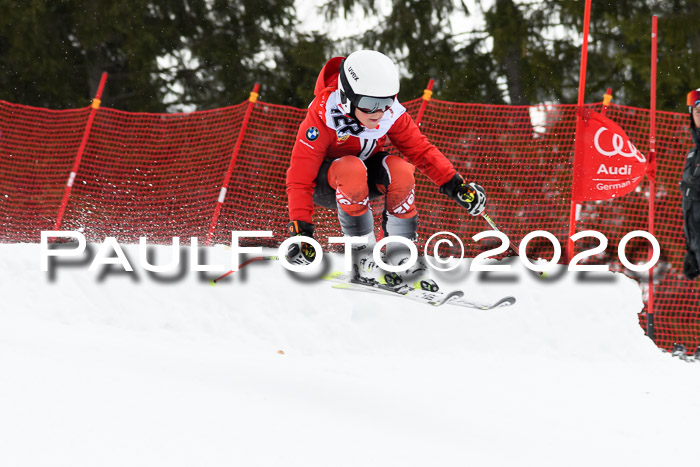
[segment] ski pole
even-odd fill
[[[484,211],[480,214],[486,221],[493,230],[500,232],[502,232],[496,225],[489,215]],[[513,251],[516,255],[520,256],[519,250],[511,241],[509,246]],[[537,271],[538,275],[542,277],[546,277],[543,271]]]
[[[484,210],[481,214],[481,215],[486,221],[493,230],[500,232],[502,232],[496,225],[489,215]],[[511,241],[509,247],[514,251],[516,255],[520,255],[518,248],[517,248]]]
[[[255,257],[249,259],[241,264],[238,269],[239,270],[251,263],[258,261],[264,261],[268,260],[269,261],[277,260],[280,258],[277,256],[261,256]],[[216,279],[210,280],[210,286],[214,286],[221,280],[226,277],[235,272],[234,270],[231,270]]]

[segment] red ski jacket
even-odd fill
[[[315,86],[315,98],[309,107],[306,118],[299,127],[286,179],[290,220],[297,220],[311,223],[314,208],[313,197],[316,177],[323,161],[353,155],[365,160],[383,149],[387,137],[403,156],[439,187],[452,179],[456,172],[452,164],[420,131],[418,127],[398,101],[384,115],[377,128],[370,130],[344,114],[338,102],[337,89],[338,70],[343,57],[335,57],[328,61],[320,73]]]

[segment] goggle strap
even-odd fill
[[[350,84],[344,71],[344,65],[345,59],[340,63],[339,75],[339,79],[343,89],[343,93],[345,94],[345,97],[352,105],[356,96]]]

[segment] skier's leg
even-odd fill
[[[414,240],[416,236],[417,222],[417,211],[415,205],[415,180],[414,175],[415,167],[404,159],[387,153],[379,153],[367,162],[369,183],[376,191],[385,195],[385,213],[383,225],[385,234],[402,236]]]
[[[339,222],[344,236],[365,237],[368,241],[364,244],[357,244],[352,247],[353,262],[356,266],[354,274],[359,275],[358,264],[362,263],[363,267],[371,269],[372,253],[376,240],[374,232],[374,219],[369,205],[367,177],[367,170],[363,162],[355,157],[345,157],[331,161],[327,161],[322,164],[316,180],[316,187],[314,193],[314,203],[330,209],[337,209]]]
[[[415,167],[400,157],[386,154],[379,154],[368,163],[368,167],[370,182],[381,192],[385,193],[385,209],[382,216],[383,220],[382,225],[385,236],[400,236],[415,242],[417,235],[418,218],[415,203],[415,180],[414,175]],[[399,250],[407,253],[407,247],[396,243],[392,243],[387,246],[388,256],[394,256],[394,251]]]
[[[385,209],[383,213],[383,229],[386,236],[398,236],[406,238],[414,242],[417,238],[418,217],[415,202],[415,180],[414,176],[415,168],[412,164],[397,156],[385,154],[380,157],[369,161],[368,166],[370,185],[374,184],[378,190],[385,193]],[[437,284],[433,280],[424,281],[419,279],[427,270],[425,262],[419,257],[416,262],[403,272],[385,274],[383,280],[397,284],[402,282],[413,283],[420,283],[422,288],[430,290],[438,290]],[[393,242],[386,245],[385,262],[397,266],[404,264],[410,259],[410,249],[404,244]]]
[[[369,208],[369,190],[367,180],[367,168],[361,160],[353,156],[347,156],[334,160],[331,164],[328,171],[328,184],[335,191],[338,208],[351,216],[361,216],[367,212]]]
[[[347,236],[363,236],[373,231],[373,219],[369,205],[367,179],[367,170],[363,162],[354,157],[345,157],[331,161],[327,161],[322,164],[316,179],[316,185],[313,198],[315,203],[324,207],[338,210],[338,216],[342,231]]]
[[[693,280],[700,276],[700,200],[690,199],[683,199],[684,223],[684,230],[686,241],[686,247],[687,251],[683,263],[683,270],[685,277],[689,280]]]
[[[376,243],[374,232],[374,222],[372,212],[369,205],[369,189],[367,179],[367,168],[361,160],[352,156],[348,156],[337,159],[331,163],[328,172],[328,184],[335,192],[339,220],[343,234],[347,236],[365,237],[368,241],[366,245],[358,245],[355,250],[364,250]]]

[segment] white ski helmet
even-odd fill
[[[358,108],[367,113],[373,113],[380,110],[387,111],[393,104],[400,87],[398,70],[390,58],[379,52],[371,50],[361,50],[352,53],[342,61],[339,72],[338,87],[340,94],[340,103],[345,113],[354,117],[354,110]]]

